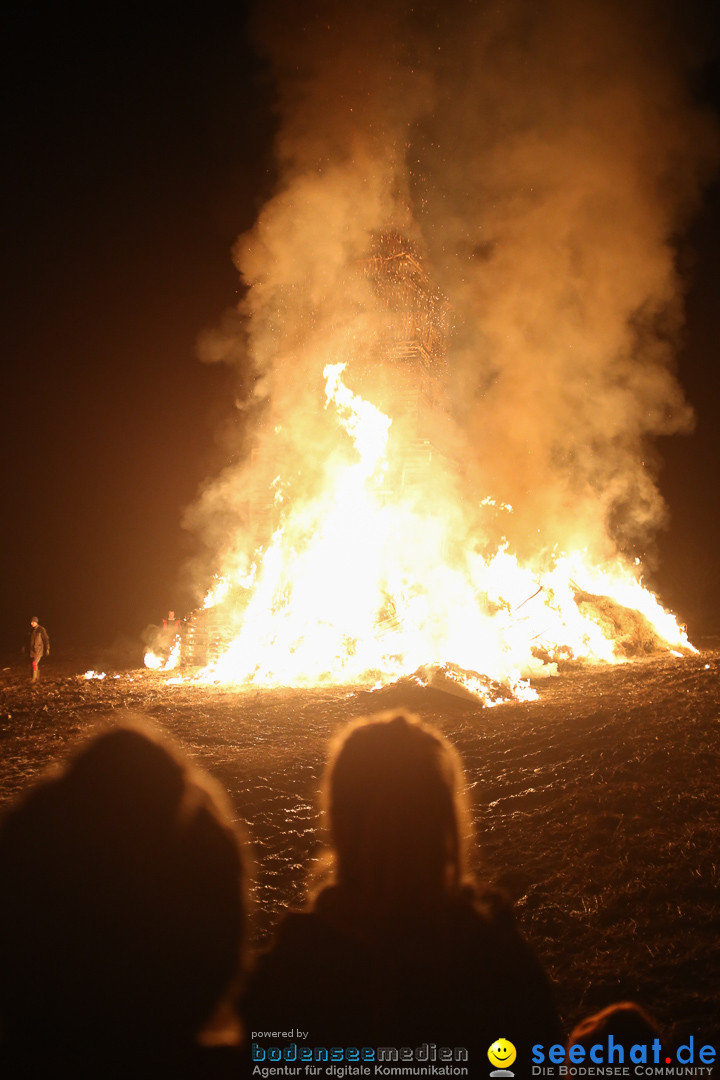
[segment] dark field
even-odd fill
[[[622,997],[640,1000],[668,1025],[717,1045],[720,1037],[716,1004],[720,971],[720,653],[711,650],[691,659],[662,658],[611,669],[578,669],[539,683],[540,702],[484,709],[431,690],[396,686],[373,692],[323,691],[239,691],[164,685],[163,677],[141,671],[89,682],[47,663],[40,686],[31,690],[24,668],[4,669],[0,684],[0,802],[5,803],[99,722],[118,722],[127,709],[148,718],[226,786],[256,854],[255,938],[265,940],[282,908],[302,902],[306,870],[318,855],[316,793],[328,737],[348,718],[404,703],[437,726],[454,742],[463,757],[479,846],[472,859],[481,876],[502,886],[515,898],[518,921],[557,981],[559,1005],[568,1024],[590,1010]]]

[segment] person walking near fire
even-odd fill
[[[33,616],[31,620],[30,645],[30,656],[32,667],[32,673],[31,680],[34,684],[39,678],[39,663],[44,656],[49,656],[50,648],[49,636],[45,628],[39,624],[38,616]]]

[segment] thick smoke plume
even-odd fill
[[[251,552],[256,540],[246,508],[259,488],[293,499],[293,484],[319,485],[332,436],[318,396],[324,365],[356,359],[374,332],[374,301],[367,279],[353,271],[381,230],[394,227],[412,240],[454,310],[443,410],[438,408],[435,442],[459,465],[452,495],[464,508],[459,531],[471,537],[484,495],[515,508],[496,525],[519,555],[537,555],[557,547],[587,548],[597,560],[643,551],[664,518],[652,440],[691,428],[692,414],[673,371],[673,352],[682,322],[681,290],[673,246],[715,164],[716,139],[712,121],[691,101],[687,85],[692,56],[680,43],[672,9],[624,0],[430,4],[393,0],[281,3],[269,1],[259,7],[255,27],[259,46],[269,57],[277,84],[279,182],[251,232],[239,239],[233,256],[248,290],[237,315],[204,344],[205,359],[228,359],[253,373],[251,455],[210,484],[189,516],[223,567]]]

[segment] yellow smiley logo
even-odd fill
[[[500,1068],[506,1068],[513,1064],[517,1056],[515,1046],[506,1039],[500,1038],[495,1041],[488,1049],[488,1059],[493,1066]]]

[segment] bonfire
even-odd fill
[[[514,509],[486,492],[470,514],[461,501],[461,467],[430,434],[441,429],[450,308],[425,271],[416,249],[395,230],[376,237],[372,255],[358,268],[374,299],[372,321],[364,313],[353,333],[353,360],[327,363],[316,374],[317,410],[308,420],[309,469],[275,455],[272,482],[249,501],[249,514],[269,535],[253,551],[232,543],[200,609],[186,619],[182,632],[146,655],[146,666],[161,670],[192,669],[173,679],[264,687],[332,685],[376,686],[406,677],[493,705],[512,699],[527,702],[538,695],[530,679],[557,673],[558,664],[576,661],[615,663],[660,651],[692,652],[686,632],[643,583],[641,562],[616,555],[600,562],[585,549],[568,550],[544,542],[530,559],[513,553],[501,523]],[[265,438],[266,455],[274,440]]]

